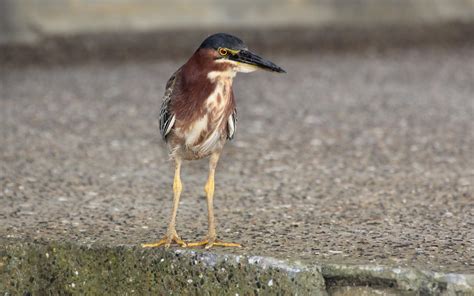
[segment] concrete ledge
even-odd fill
[[[161,249],[145,250],[135,246],[106,246],[96,245],[82,246],[68,243],[52,242],[40,242],[26,243],[21,241],[5,240],[0,244],[0,292],[6,295],[51,293],[94,294],[144,294],[197,293],[237,295],[282,293],[304,295],[312,294],[349,295],[356,292],[360,294],[370,295],[374,293],[397,294],[422,294],[467,295],[474,292],[474,275],[432,272],[409,268],[400,268],[395,266],[319,264],[307,265],[268,257],[221,254],[199,250],[179,249],[165,250]]]
[[[157,149],[156,115],[165,81],[182,61],[164,59],[150,62],[143,60],[167,57],[170,51],[177,55],[192,51],[202,36],[176,34],[176,50],[154,51],[155,39],[108,52],[95,35],[90,43],[64,40],[57,49],[44,43],[42,49],[10,47],[2,57],[14,67],[2,72],[0,110],[4,110],[0,178],[0,292],[7,294],[46,294],[61,291],[65,294],[163,294],[168,291],[216,293],[221,287],[226,293],[271,294],[277,290],[300,295],[318,292],[339,295],[409,294],[472,295],[474,265],[472,259],[471,229],[472,181],[471,113],[465,107],[472,102],[472,78],[473,40],[465,37],[470,28],[424,32],[422,46],[399,50],[422,41],[411,30],[408,35],[382,30],[367,37],[363,30],[354,35],[309,30],[298,32],[299,43],[287,45],[279,57],[274,47],[296,31],[270,32],[250,32],[268,57],[288,68],[288,76],[272,77],[264,73],[240,77],[236,89],[241,117],[239,138],[228,147],[220,169],[216,206],[221,236],[247,246],[240,250],[215,249],[208,253],[196,250],[143,250],[136,245],[161,236],[170,210],[170,175],[166,149]],[[185,196],[180,207],[179,234],[189,241],[201,239],[207,223],[202,188],[207,170],[204,162],[186,165]],[[55,63],[63,61],[67,64],[55,67],[34,67],[34,63]],[[111,48],[128,44],[110,39],[103,43]],[[399,38],[394,47],[388,46],[395,35]],[[333,52],[345,48],[362,52]],[[17,67],[15,60],[29,67]],[[294,54],[294,47],[305,55]],[[81,63],[90,58],[98,62]]]

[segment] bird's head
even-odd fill
[[[198,50],[205,50],[213,56],[213,62],[217,64],[222,64],[227,65],[236,72],[241,72],[248,73],[260,69],[281,73],[285,73],[286,71],[272,62],[257,55],[249,50],[242,40],[229,34],[223,33],[218,33],[208,37],[203,41]]]

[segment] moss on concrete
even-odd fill
[[[77,246],[72,244],[50,243],[18,243],[2,244],[1,253],[0,291],[9,294],[43,294],[47,293],[86,294],[90,295],[117,294],[142,295],[147,294],[166,295],[170,294],[229,295],[274,294],[278,292],[297,293],[301,295],[316,291],[324,293],[325,289],[323,278],[317,270],[310,270],[295,264],[287,265],[282,261],[257,257],[228,256],[189,250],[174,250],[166,251],[162,249],[146,250],[136,247],[117,246],[113,247]]]
[[[404,268],[373,266],[348,266],[331,264],[308,266],[297,262],[285,261],[267,257],[218,254],[199,250],[175,249],[143,249],[132,246],[82,246],[70,243],[47,242],[35,242],[29,243],[8,240],[0,243],[0,292],[6,295],[50,294],[141,295],[146,294],[169,295],[176,294],[223,295],[269,295],[282,294],[315,295],[350,295],[357,292],[362,295],[373,295],[383,293],[390,295],[472,295],[474,291],[474,275],[443,274]]]

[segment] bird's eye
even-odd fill
[[[227,49],[223,48],[219,48],[218,51],[221,56],[226,56],[228,53]]]

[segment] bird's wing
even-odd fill
[[[228,121],[227,127],[228,133],[227,138],[230,140],[232,140],[234,136],[236,130],[237,116],[237,112],[236,108],[234,108],[232,114],[229,116]]]
[[[164,94],[161,106],[159,118],[159,123],[160,133],[165,141],[167,136],[171,130],[174,124],[175,120],[175,115],[170,109],[170,103],[173,97],[174,92],[174,88],[177,80],[178,75],[181,69],[178,69],[171,77],[168,81],[166,85],[165,94]]]

